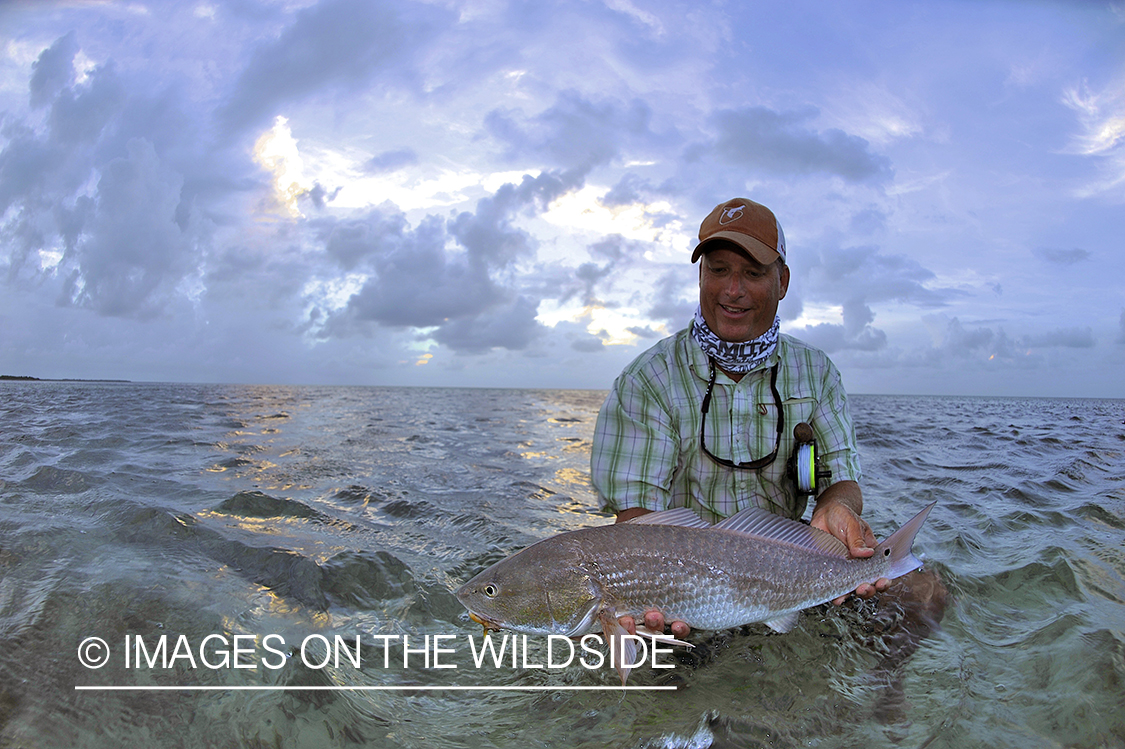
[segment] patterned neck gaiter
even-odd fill
[[[770,329],[761,336],[750,341],[734,343],[722,340],[709,328],[702,314],[701,307],[697,307],[691,330],[692,337],[709,357],[713,358],[718,366],[727,372],[740,374],[750,372],[765,362],[776,350],[779,336],[780,318],[776,317]]]

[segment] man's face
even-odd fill
[[[767,332],[774,322],[779,302],[786,294],[790,276],[788,267],[779,263],[764,265],[740,252],[720,247],[709,251],[701,258],[700,277],[700,301],[703,317],[712,331],[722,339],[729,342],[743,342],[751,340]]]

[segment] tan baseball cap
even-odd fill
[[[742,198],[736,198],[718,205],[702,222],[699,232],[699,243],[693,251],[692,260],[693,264],[708,249],[707,245],[716,240],[726,240],[739,246],[760,263],[768,265],[780,258],[785,262],[786,252],[784,235],[780,224],[770,209],[753,201]]]

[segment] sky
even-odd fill
[[[622,367],[660,339],[688,326],[698,300],[698,268],[689,261],[701,220],[716,204],[741,196],[770,206],[785,229],[792,280],[779,311],[783,330],[828,352],[851,393],[1125,397],[1125,2],[983,0],[926,2],[635,0],[233,0],[102,2],[9,1],[0,5],[0,375],[257,384],[391,385],[608,389]]]

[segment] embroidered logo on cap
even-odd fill
[[[730,207],[723,210],[719,218],[719,225],[725,225],[734,221],[742,217],[746,205],[739,205]]]

